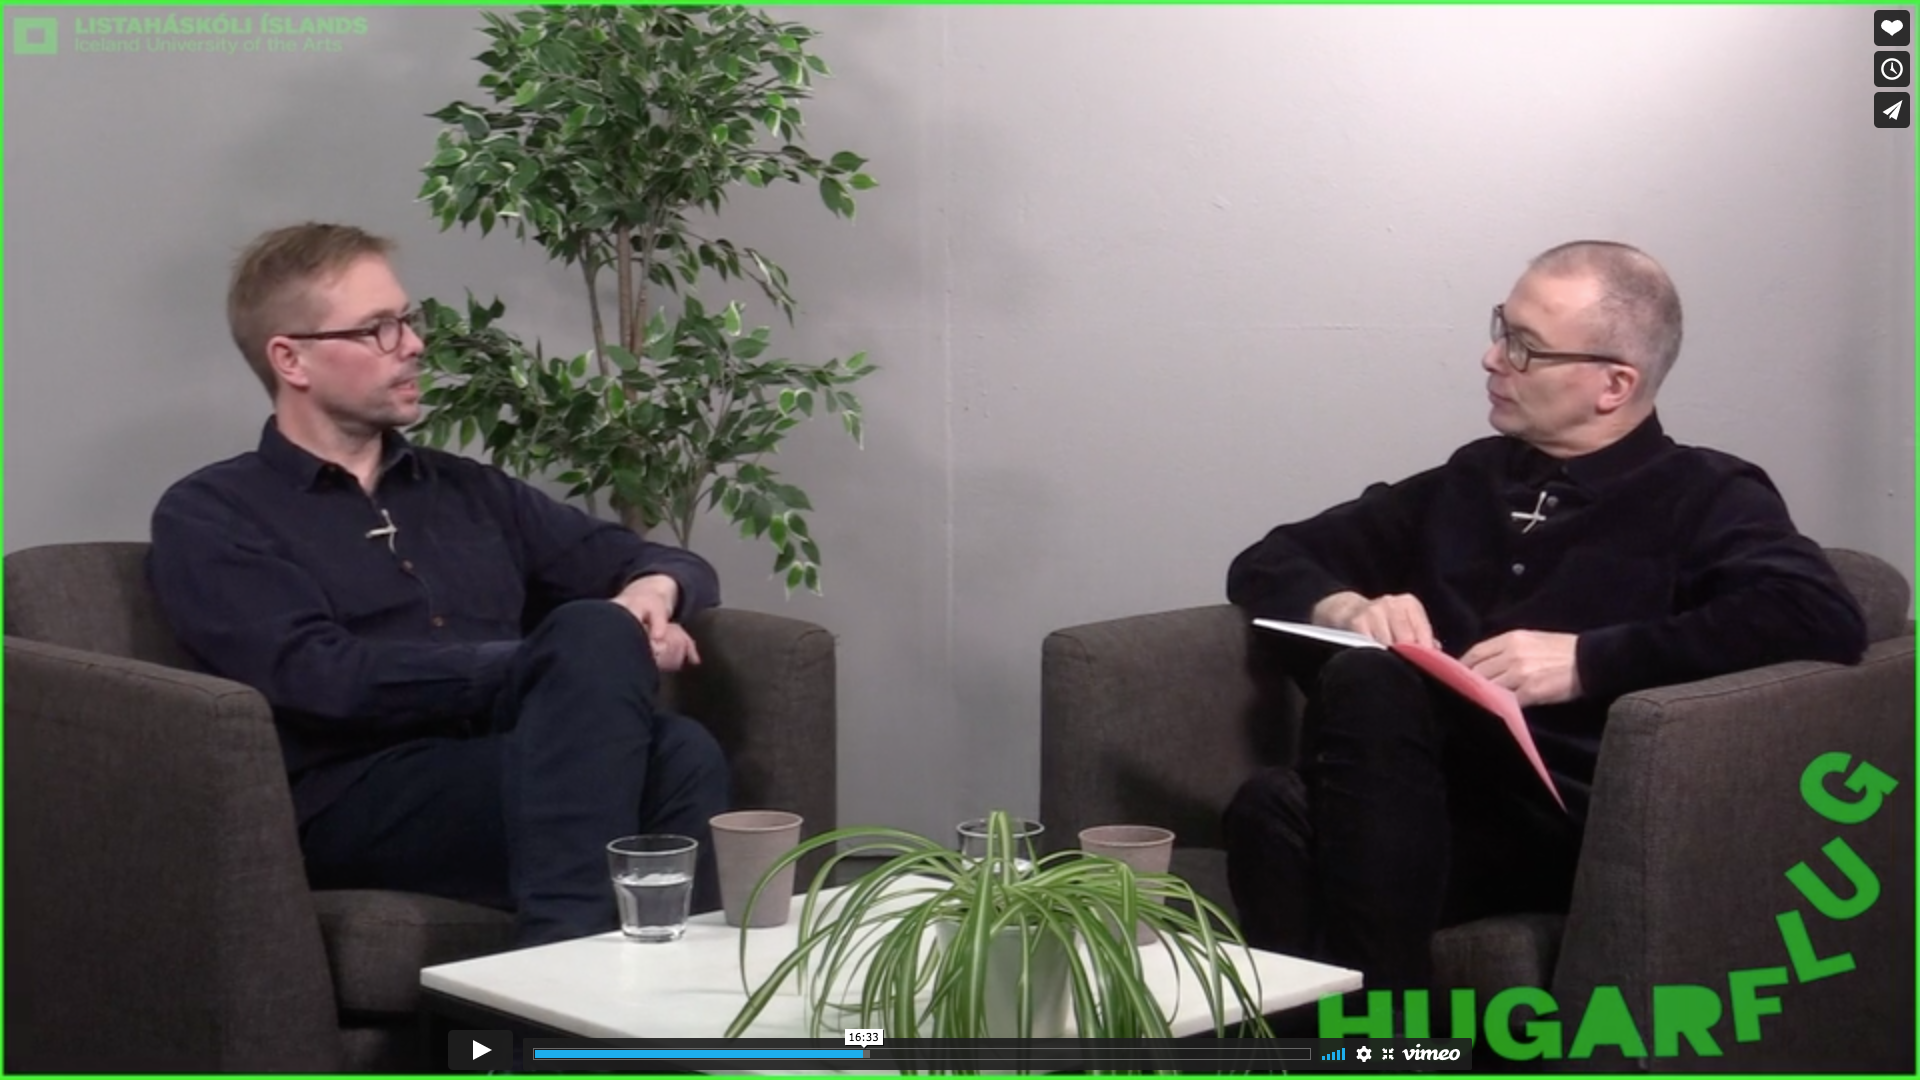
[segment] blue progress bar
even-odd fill
[[[534,1059],[667,1059],[688,1060],[732,1058],[791,1060],[806,1059],[864,1059],[865,1051],[860,1047],[805,1049],[752,1049],[734,1048],[720,1049],[616,1048],[532,1048]]]

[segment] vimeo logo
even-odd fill
[[[17,55],[53,55],[59,53],[59,28],[57,19],[45,17],[17,17],[12,20],[11,31],[11,51]]]

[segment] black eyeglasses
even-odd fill
[[[1505,342],[1505,359],[1516,372],[1526,372],[1534,361],[1567,362],[1627,363],[1619,358],[1597,354],[1531,349],[1511,334],[1504,315],[1504,304],[1496,304],[1492,310],[1490,332],[1492,342]]]
[[[425,323],[420,309],[410,309],[397,316],[381,316],[368,326],[352,329],[283,334],[279,336],[301,340],[373,339],[380,352],[391,352],[398,348],[402,339],[401,327],[411,328],[416,336],[424,336]]]

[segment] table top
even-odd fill
[[[749,988],[759,986],[797,943],[801,897],[796,897],[788,924],[749,931],[743,969],[740,929],[726,926],[721,911],[693,916],[681,940],[656,944],[633,942],[617,932],[426,968],[420,977],[426,989],[574,1035],[593,1038],[705,1038],[722,1036],[747,999]],[[1258,978],[1262,1009],[1268,1015],[1362,987],[1360,972],[1269,952],[1228,947],[1244,974],[1249,963]],[[1171,1029],[1179,1036],[1211,1032],[1213,1024],[1197,975],[1163,947],[1147,946],[1141,960],[1148,983],[1163,1004],[1178,1002]],[[803,998],[791,979],[744,1034],[754,1038],[812,1038]],[[1229,1006],[1229,1021],[1243,1018]]]

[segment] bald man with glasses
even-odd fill
[[[317,889],[389,888],[491,904],[517,913],[517,941],[526,946],[603,932],[619,925],[604,858],[608,842],[633,833],[679,833],[702,841],[693,899],[697,909],[717,904],[707,820],[728,807],[728,769],[717,742],[698,722],[659,708],[660,675],[700,662],[683,620],[719,602],[717,575],[703,559],[568,507],[486,464],[413,445],[399,431],[421,418],[421,324],[388,260],[391,243],[350,226],[306,223],[259,236],[236,261],[227,302],[232,338],[273,404],[256,450],[201,469],[168,489],[154,512],[148,578],[178,641],[210,672],[257,688],[273,707],[310,880]]]
[[[1654,398],[1681,350],[1681,305],[1669,276],[1648,254],[1623,244],[1582,240],[1537,256],[1492,316],[1491,341],[1480,360],[1495,435],[1462,446],[1446,463],[1270,533],[1232,561],[1227,596],[1250,615],[1363,632],[1382,642],[1436,646],[1515,695],[1566,807],[1557,804],[1510,740],[1391,651],[1361,648],[1334,652],[1274,636],[1262,642],[1267,661],[1299,679],[1308,697],[1298,768],[1266,770],[1246,781],[1225,813],[1230,879],[1240,916],[1253,944],[1361,969],[1370,989],[1429,988],[1431,935],[1441,927],[1504,912],[1566,911],[1608,704],[1630,692],[1795,659],[1857,663],[1865,648],[1864,617],[1815,544],[1797,532],[1778,493],[1762,469],[1721,452],[1678,444],[1661,429]]]

